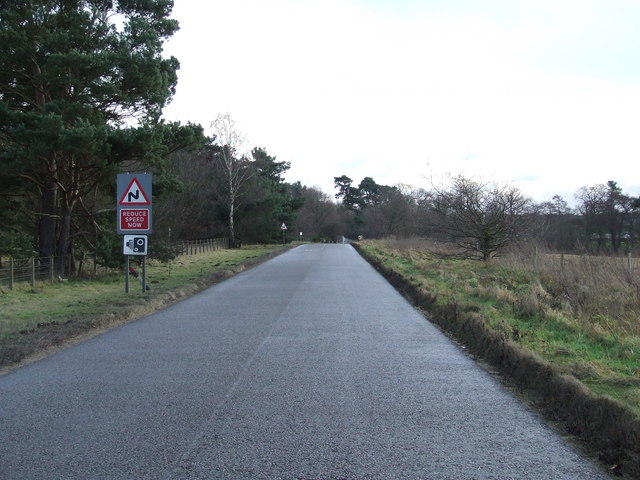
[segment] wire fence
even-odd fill
[[[84,254],[80,257],[64,256],[17,258],[10,257],[0,258],[0,288],[5,287],[12,289],[21,284],[29,285],[34,288],[38,282],[49,283],[68,280],[58,273],[62,271],[72,272],[70,276],[75,278],[96,276],[102,274],[108,273],[111,269],[101,266],[94,255]],[[183,241],[173,245],[172,248],[177,255],[191,255],[229,248],[229,242],[227,238],[212,238],[199,240]]]
[[[35,257],[19,259],[9,258],[0,262],[0,286],[7,286],[12,290],[16,284],[24,283],[29,284],[33,287],[38,281],[47,282],[53,282],[56,276],[56,263],[61,263],[66,260],[63,258],[51,256],[40,258]]]
[[[186,241],[180,242],[177,246],[177,253],[180,255],[191,255],[216,250],[229,248],[229,238],[212,238],[214,239],[209,239]]]

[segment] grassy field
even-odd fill
[[[93,278],[53,283],[40,283],[34,288],[27,284],[18,285],[15,290],[0,289],[0,367],[14,364],[28,356],[57,346],[76,337],[94,333],[109,326],[138,317],[164,307],[203,288],[283,250],[281,245],[264,246],[249,246],[233,250],[218,250],[187,256],[181,256],[169,263],[149,261],[147,265],[147,280],[150,290],[143,294],[140,280],[130,277],[130,290],[128,294],[124,291],[124,275],[120,272],[111,272]]]

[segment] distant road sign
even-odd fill
[[[285,223],[283,222],[281,226],[281,230],[285,231],[286,229],[287,231],[287,227]]]
[[[130,173],[117,175],[117,230],[119,234],[139,233],[148,234],[152,233],[152,175],[145,173]]]

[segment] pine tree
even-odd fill
[[[177,22],[169,17],[173,4],[173,0],[56,0],[33,0],[29,2],[0,1],[0,44],[4,46],[0,59],[0,184],[7,187],[4,193],[20,199],[24,209],[33,208],[37,229],[37,247],[40,257],[68,254],[71,247],[73,213],[88,195],[115,178],[115,173],[129,162],[152,162],[161,156],[171,128],[159,122],[161,111],[174,92],[179,64],[175,58],[162,58],[162,43],[178,29]]]

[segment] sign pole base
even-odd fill
[[[125,257],[125,293],[129,293],[129,257],[127,254]]]
[[[146,291],[146,256],[142,256],[142,292],[145,293]]]

